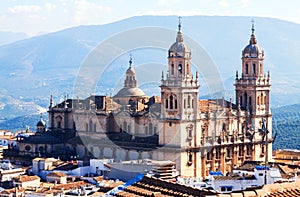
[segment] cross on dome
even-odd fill
[[[180,16],[178,16],[178,31],[181,31],[181,21],[182,17]]]

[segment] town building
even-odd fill
[[[14,177],[13,179],[13,183],[14,187],[21,187],[27,189],[25,188],[38,187],[40,186],[40,177],[36,176],[21,175],[17,177]]]
[[[234,82],[235,90],[235,102],[225,100],[224,98],[199,100],[199,79],[198,71],[192,74],[192,50],[185,44],[180,21],[175,41],[170,47],[167,54],[168,66],[167,74],[162,74],[160,89],[162,95],[149,97],[139,88],[133,63],[130,59],[123,88],[114,96],[92,95],[84,99],[77,98],[71,99],[67,98],[61,103],[54,105],[51,96],[49,110],[49,126],[47,131],[46,125],[42,123],[37,125],[37,134],[20,140],[16,151],[20,154],[33,156],[44,155],[59,155],[67,159],[76,157],[83,158],[112,158],[116,161],[123,161],[143,159],[166,160],[174,161],[179,174],[183,176],[208,177],[210,171],[220,171],[225,174],[248,160],[263,161],[268,161],[272,159],[272,116],[270,110],[270,73],[265,74],[264,63],[264,52],[258,44],[253,23],[249,42],[242,51],[241,73],[236,72],[236,77]]]

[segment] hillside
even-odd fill
[[[54,104],[60,102],[67,94],[72,95],[75,80],[78,76],[78,72],[88,54],[99,44],[112,38],[117,38],[124,44],[130,44],[130,40],[118,38],[118,34],[130,30],[154,27],[173,31],[172,36],[166,38],[165,46],[170,46],[175,38],[178,20],[176,16],[139,16],[104,25],[81,26],[22,40],[6,45],[0,46],[0,99],[0,116],[2,123],[16,117],[41,113],[49,104],[49,97],[52,93],[54,100]],[[207,96],[209,90],[206,86],[207,79],[202,75],[204,71],[200,69],[200,96],[209,97],[214,95],[218,97],[225,96],[225,98],[234,97],[234,84],[235,71],[241,69],[241,50],[248,44],[250,36],[251,17],[192,16],[182,18],[182,29],[185,40],[192,39],[208,54],[214,64],[222,79],[225,93],[218,93],[212,92]],[[276,19],[256,17],[255,21],[256,35],[259,43],[265,51],[265,71],[270,70],[272,86],[271,104],[273,108],[289,104],[299,103],[300,90],[298,53],[300,55],[300,41],[298,37],[300,33],[300,25]],[[113,95],[122,84],[124,73],[127,68],[129,52],[133,54],[134,62],[137,72],[137,80],[148,95],[159,94],[159,83],[162,70],[166,71],[167,57],[167,48],[138,48],[119,52],[115,45],[111,45],[111,52],[116,54],[116,59],[106,60],[110,64],[106,65],[101,62],[97,62],[98,69],[107,68],[108,73],[102,82],[93,91],[87,93],[109,94]],[[151,36],[158,37],[162,35],[153,35],[145,30],[142,35],[147,40]],[[195,54],[191,47],[193,59],[202,58],[202,54]],[[193,65],[207,70],[205,60],[203,65]],[[148,78],[142,75],[138,72],[147,73]],[[150,84],[144,80],[151,79]]]
[[[291,105],[273,109],[272,111],[273,115],[273,136],[277,131],[277,136],[273,145],[273,149],[284,149],[282,148],[296,149],[300,150],[299,136],[300,134],[300,104],[294,104],[296,105]]]

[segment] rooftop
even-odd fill
[[[18,182],[28,182],[29,181],[40,180],[40,177],[33,175],[35,176],[22,175],[21,176],[15,177],[14,178],[15,181]]]
[[[66,177],[67,175],[61,172],[53,172],[46,175],[48,178],[48,176],[55,177]]]

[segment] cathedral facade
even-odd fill
[[[227,101],[223,98],[217,99],[199,100],[199,80],[198,73],[192,73],[191,68],[192,51],[184,42],[183,34],[179,23],[175,42],[170,47],[167,54],[168,64],[167,74],[162,74],[160,89],[161,93],[160,97],[156,96],[149,97],[139,88],[131,58],[127,70],[123,88],[113,97],[103,96],[91,96],[85,99],[68,99],[56,105],[52,105],[52,98],[49,107],[49,124],[48,131],[40,130],[39,135],[50,135],[60,139],[54,140],[51,145],[37,142],[30,149],[40,150],[39,146],[43,147],[43,153],[54,153],[63,149],[78,157],[112,158],[118,161],[141,159],[171,160],[176,162],[176,168],[181,176],[207,177],[210,171],[220,171],[224,173],[229,172],[247,160],[264,161],[270,161],[272,153],[272,116],[270,112],[270,73],[264,74],[264,52],[257,43],[253,27],[249,43],[242,51],[241,75],[236,70],[236,78],[234,83],[236,102]],[[60,137],[67,133],[72,134],[67,137]],[[27,150],[22,150],[25,154]]]

